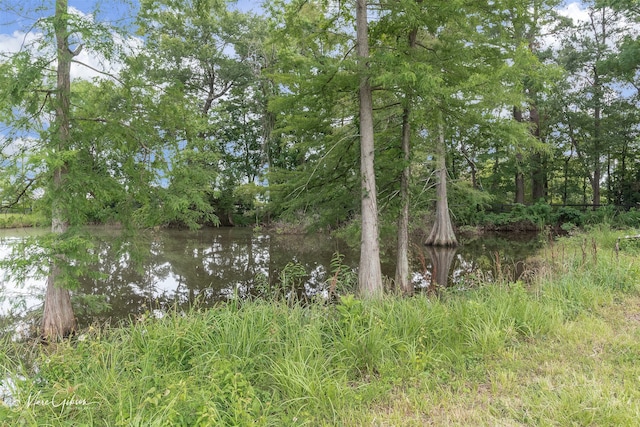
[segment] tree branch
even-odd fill
[[[81,44],[75,49],[77,50],[72,51],[68,46],[67,48],[68,52],[74,57],[79,55],[81,52],[83,48],[83,45]]]
[[[101,70],[95,68],[87,64],[80,61],[75,60],[71,60],[72,63],[75,63],[81,65],[94,71],[100,74],[104,75],[113,79],[119,83],[123,85],[124,85],[123,81],[114,75]]]
[[[136,137],[135,131],[130,125],[121,122],[117,122],[118,125],[122,126],[131,131],[134,136],[134,139],[136,139],[142,147],[142,148],[148,152],[152,151],[140,140],[140,139]],[[113,122],[103,118],[96,118],[78,117],[74,117],[73,120],[81,121],[94,122],[103,123],[108,124]]]
[[[27,184],[26,185],[13,201],[8,203],[9,204],[3,204],[0,208],[3,209],[9,209],[17,205],[21,200],[24,196],[28,190],[37,179],[40,176],[35,177],[27,180]]]

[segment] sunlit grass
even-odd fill
[[[554,242],[544,250],[531,283],[500,283],[467,291],[448,290],[438,295],[421,295],[411,298],[389,297],[376,302],[344,296],[336,306],[317,304],[304,307],[276,301],[254,301],[187,313],[170,313],[160,319],[148,317],[122,328],[92,329],[68,342],[49,347],[24,346],[23,363],[16,358],[23,346],[7,342],[0,354],[0,366],[16,386],[13,406],[0,406],[0,425],[348,425],[469,425],[636,425],[640,415],[640,331],[640,297],[637,293],[639,274],[634,250],[613,251],[619,235],[604,229]]]
[[[0,229],[9,228],[15,228],[36,227],[48,225],[50,223],[42,215],[33,213],[29,214],[0,213]]]

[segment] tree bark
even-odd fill
[[[412,284],[409,279],[409,217],[410,197],[409,188],[411,172],[410,162],[411,146],[410,104],[411,102],[411,96],[407,94],[406,105],[403,111],[402,124],[402,132],[401,145],[403,156],[404,165],[401,176],[401,185],[400,189],[401,203],[401,211],[398,219],[397,250],[395,280],[396,287],[403,293],[407,295],[413,294],[414,289]],[[412,51],[415,47],[417,43],[417,30],[415,29],[409,33],[409,50]]]
[[[438,178],[437,187],[436,212],[435,220],[430,234],[424,244],[431,246],[456,246],[457,242],[450,217],[448,205],[447,184],[446,150],[443,125],[439,122],[438,127],[438,138],[436,151],[437,153],[437,174]]]
[[[65,150],[70,140],[70,126],[69,122],[70,106],[70,70],[73,54],[69,48],[68,40],[67,15],[68,4],[67,0],[56,0],[55,19],[54,23],[57,46],[57,77],[55,123],[57,130],[57,140],[58,152]],[[69,335],[76,330],[76,321],[71,304],[69,290],[61,286],[61,269],[58,263],[62,261],[59,255],[51,261],[45,297],[42,326],[42,337],[49,340],[57,340]],[[52,209],[52,232],[61,234],[67,231],[69,225],[66,210],[62,202],[58,199],[54,199]],[[67,165],[60,165],[53,172],[52,192],[60,192],[67,174]]]
[[[573,147],[570,155],[564,158],[563,171],[563,190],[562,201],[565,206],[568,202],[568,192],[569,170],[569,163],[573,155]]]
[[[520,169],[520,165],[522,161],[522,157],[521,153],[516,155],[517,163],[517,169],[515,177],[515,194],[514,203],[525,204],[525,183],[524,176],[523,172],[518,169]]]
[[[409,189],[409,183],[411,170],[409,162],[410,160],[410,142],[411,132],[409,120],[410,111],[408,105],[404,110],[403,116],[402,133],[402,145],[403,159],[405,163],[401,177],[401,186],[400,190],[401,196],[401,211],[398,220],[397,249],[397,254],[395,278],[395,285],[404,294],[411,295],[414,291],[413,286],[409,279],[409,262],[408,258],[409,246],[409,235],[408,231],[409,219],[409,206],[410,202]]]
[[[593,209],[595,210],[601,203],[600,181],[602,168],[600,160],[601,150],[601,112],[602,108],[601,103],[603,90],[601,80],[596,68],[594,66],[594,96],[595,100],[594,117],[594,130],[593,139],[594,153],[593,178],[591,181],[593,196]]]
[[[532,155],[531,161],[532,165],[532,200],[534,203],[542,199],[546,199],[547,195],[547,175],[545,162],[542,153],[537,152]],[[535,105],[531,105],[529,110],[530,112],[531,132],[538,142],[542,142],[540,126],[541,126],[540,117],[538,109]]]
[[[374,166],[374,139],[372,91],[367,73],[369,55],[367,9],[367,0],[357,0],[356,15],[357,48],[358,60],[361,74],[359,91],[360,109],[361,178],[362,191],[361,200],[361,248],[359,270],[359,292],[362,297],[369,298],[377,298],[382,296],[383,290],[380,261],[377,201],[377,193]]]
[[[525,203],[525,185],[524,175],[521,168],[523,157],[521,153],[516,153],[516,162],[515,185],[515,198],[513,202],[523,204]],[[518,107],[514,107],[513,112],[513,116],[516,121],[521,122],[523,121],[522,112]]]

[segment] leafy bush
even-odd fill
[[[539,226],[539,229],[542,229],[545,225],[550,223],[552,215],[552,207],[545,202],[540,201],[532,205],[527,206],[526,213],[527,218]]]
[[[623,227],[637,228],[640,227],[640,210],[635,208],[631,208],[631,209],[625,212],[620,212],[616,218],[615,223]]]
[[[569,223],[579,227],[583,225],[584,219],[584,213],[574,207],[568,206],[560,206],[552,217],[553,222],[557,224],[562,224]]]
[[[484,218],[482,225],[490,229],[528,230],[540,230],[549,222],[551,215],[551,207],[544,203],[539,203],[529,206],[518,204],[513,205],[509,212],[487,214]]]
[[[479,224],[486,215],[486,211],[489,207],[494,198],[489,193],[473,189],[469,182],[464,181],[457,182],[450,186],[449,203],[452,219],[458,226],[473,225]]]
[[[584,225],[590,225],[603,224],[612,225],[615,223],[615,219],[618,213],[618,209],[612,205],[599,206],[596,210],[589,210],[585,211],[584,216]]]

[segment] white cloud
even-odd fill
[[[564,7],[557,10],[558,14],[565,17],[570,18],[576,24],[590,21],[589,12],[587,8],[583,7],[582,3],[578,2],[572,2]]]
[[[107,75],[117,75],[122,68],[122,64],[116,61],[108,60],[101,54],[84,46],[78,56],[74,57],[74,62],[71,67],[71,79],[79,79],[108,78]],[[10,33],[0,33],[0,55],[5,56],[13,54],[23,50],[28,50],[39,56],[47,56],[52,58],[55,54],[53,43],[44,44],[44,33],[37,30],[26,33],[18,29]],[[142,40],[136,37],[125,38],[114,32],[110,34],[116,45],[126,52],[132,52],[138,50],[143,44]],[[87,14],[70,6],[69,12],[90,25],[94,22],[93,14]],[[83,40],[77,40],[78,45]],[[73,49],[77,48],[74,44]]]
[[[608,35],[606,44],[610,49],[614,49],[620,39],[626,35],[634,35],[636,36],[640,34],[640,28],[638,24],[634,22],[630,22],[626,17],[620,14],[616,14],[610,9],[605,9]],[[595,21],[597,22],[601,19],[600,12],[596,12],[581,2],[575,1],[555,10],[561,16],[570,19],[575,26],[583,26],[590,23],[593,15]],[[543,48],[550,48],[553,50],[559,50],[561,46],[561,42],[562,34],[557,34],[553,32],[553,24],[550,24],[543,33],[548,34],[542,38],[541,42]],[[592,38],[595,36],[588,31],[583,33],[587,38]]]
[[[34,137],[24,137],[12,139],[8,139],[4,136],[0,134],[0,146],[2,155],[9,157],[16,154],[20,152],[28,152],[32,151],[35,146],[39,143],[38,139]]]
[[[9,34],[0,34],[0,52],[7,53],[9,54],[18,52],[23,49],[33,45],[36,42],[42,37],[42,33],[26,33],[17,30]]]

